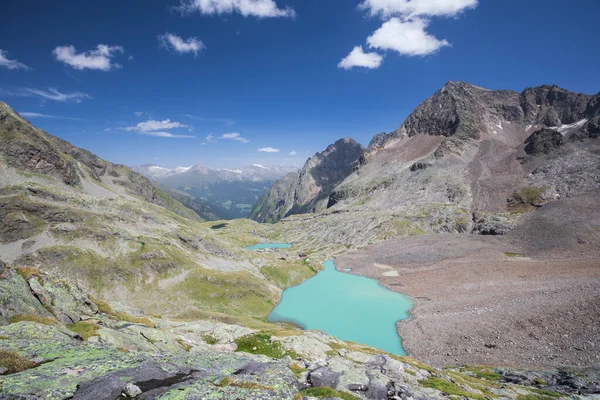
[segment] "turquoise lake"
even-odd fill
[[[409,317],[409,312],[413,305],[411,298],[383,287],[376,280],[340,272],[335,269],[334,262],[330,260],[323,264],[324,270],[298,286],[286,289],[283,293],[281,302],[270,314],[268,320],[272,322],[290,322],[309,330],[323,330],[340,339],[364,344],[375,347],[396,355],[406,355],[396,328],[396,322]]]
[[[291,244],[273,243],[261,243],[255,245],[246,247],[245,249],[249,250],[270,249],[270,248],[283,249],[291,248],[292,246]]]

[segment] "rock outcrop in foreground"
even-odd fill
[[[266,332],[214,321],[172,321],[90,297],[75,285],[31,268],[12,268],[0,262],[0,399],[86,399],[95,400],[125,398],[152,399],[290,399],[315,398],[370,399],[443,399],[451,395],[468,398],[531,399],[578,398],[598,390],[590,371],[533,372],[483,368],[435,369],[408,358],[389,355],[372,348],[340,341],[322,332],[296,330],[275,324]]]

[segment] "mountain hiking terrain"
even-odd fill
[[[409,358],[392,356],[372,348],[338,340],[324,333],[272,326],[266,331],[210,320],[171,320],[89,296],[77,285],[32,268],[12,268],[0,262],[0,291],[3,300],[0,306],[0,377],[2,399],[87,399],[92,400],[126,398],[149,399],[302,399],[327,398],[350,399],[445,399],[451,396],[474,399],[538,399],[585,398],[598,389],[592,373],[565,369],[545,372],[471,367],[436,369]]]
[[[416,110],[396,133],[377,135],[367,149],[350,139],[342,139],[308,161],[300,173],[290,173],[276,183],[254,208],[252,217],[275,224],[244,220],[208,222],[177,200],[128,167],[112,164],[38,129],[0,101],[0,258],[3,262],[0,277],[0,368],[5,368],[0,395],[9,398],[265,398],[420,399],[457,397],[531,399],[594,397],[598,391],[598,301],[599,253],[598,195],[599,170],[597,96],[577,95],[552,86],[526,90],[524,94],[489,91],[462,83],[450,83]],[[335,255],[338,268],[379,279],[384,286],[415,296],[414,319],[398,324],[409,354],[443,369],[434,368],[408,358],[397,358],[361,345],[343,342],[321,332],[303,331],[287,324],[270,324],[265,320],[285,290],[318,273],[321,262]],[[294,250],[244,250],[247,245],[274,241],[294,244]],[[502,130],[487,123],[499,116]],[[481,363],[498,367],[462,367]]]
[[[438,366],[464,362],[485,364],[557,367],[563,365],[597,366],[600,362],[600,314],[599,303],[600,283],[600,130],[600,95],[576,94],[555,86],[542,86],[518,92],[489,90],[461,82],[450,82],[419,106],[394,133],[376,135],[366,149],[350,139],[340,140],[309,160],[298,174],[290,174],[275,184],[254,209],[252,217],[261,222],[276,222],[272,229],[281,238],[336,257],[337,268],[378,279],[385,287],[411,295],[417,299],[412,319],[398,325],[407,352]],[[330,175],[331,165],[344,165]]]

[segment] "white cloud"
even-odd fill
[[[173,134],[169,132],[156,131],[153,131],[149,132],[137,132],[143,135],[158,137],[169,138],[191,138],[195,139],[197,137],[190,135],[181,135]]]
[[[196,57],[200,52],[206,48],[203,42],[199,39],[195,37],[191,37],[187,39],[184,39],[174,34],[166,33],[158,36],[161,46],[169,50],[173,50],[178,53],[182,54],[191,53]]]
[[[279,8],[274,0],[181,0],[181,6],[177,8],[182,12],[187,13],[198,11],[203,14],[208,15],[216,15],[238,13],[245,17],[254,16],[259,18],[280,17],[295,17],[295,12],[291,7]]]
[[[338,68],[342,68],[347,70],[356,67],[362,67],[371,69],[375,69],[381,66],[383,60],[383,56],[375,52],[369,53],[364,53],[362,46],[357,46],[343,59],[342,59],[338,65]]]
[[[215,142],[214,137],[214,135],[210,134],[206,136],[206,142],[213,143]]]
[[[78,118],[66,117],[56,116],[44,114],[33,112],[22,112],[18,113],[23,117],[32,119],[37,118],[61,119],[65,120],[82,121],[86,121],[86,120]]]
[[[188,126],[175,121],[168,119],[162,121],[150,120],[143,122],[139,123],[134,126],[123,128],[122,129],[126,131],[147,132],[180,128],[185,128]]]
[[[227,133],[220,136],[219,139],[230,140],[238,141],[244,143],[249,143],[250,141],[248,139],[241,137],[240,133]]]
[[[371,16],[378,15],[385,19],[394,16],[400,16],[404,18],[422,16],[446,16],[444,17],[454,16],[463,12],[468,9],[475,8],[478,4],[478,0],[364,0],[359,6],[360,9],[368,10]]]
[[[53,53],[58,61],[60,61],[78,70],[91,69],[106,71],[121,68],[120,65],[112,62],[112,58],[116,56],[117,53],[124,53],[123,47],[119,46],[110,46],[101,44],[96,47],[96,49],[81,53],[77,53],[75,47],[71,45],[67,46],[59,46],[54,49]]]
[[[10,70],[14,70],[21,69],[26,70],[30,70],[33,69],[24,64],[15,60],[8,59],[8,52],[4,51],[5,50],[0,49],[0,67],[2,67],[6,68]]]
[[[370,48],[395,51],[402,55],[409,56],[423,56],[435,53],[441,48],[452,45],[446,40],[437,38],[426,31],[430,23],[430,19],[434,17],[453,17],[477,6],[479,0],[363,0],[357,8],[367,11],[370,16],[379,16],[386,22],[368,37],[367,42]],[[382,62],[375,57],[368,59],[365,55],[380,55],[376,53],[364,53],[358,45],[349,55],[340,62],[339,67],[348,69],[354,66],[366,66],[359,63],[379,66]],[[355,64],[352,59],[358,60]]]
[[[123,128],[119,128],[120,130],[137,132],[138,134],[157,137],[170,138],[195,138],[195,136],[174,134],[170,132],[166,132],[165,130],[181,128],[186,128],[187,125],[168,119],[162,121],[150,120],[136,124],[138,125]]]
[[[403,55],[412,56],[423,56],[434,53],[443,47],[451,45],[445,40],[439,40],[425,31],[428,25],[428,21],[418,18],[408,21],[403,21],[398,18],[393,18],[386,22],[367,39],[368,46],[384,50],[393,50]]]
[[[79,103],[84,99],[90,99],[91,97],[87,94],[78,92],[70,93],[62,93],[57,90],[53,88],[49,88],[48,91],[36,89],[28,88],[23,88],[17,95],[21,96],[28,97],[32,95],[38,96],[45,100],[51,100],[60,102],[64,102],[73,101]]]
[[[138,117],[140,117],[144,115],[145,113],[141,111],[137,111],[139,112],[134,112],[134,115]]]
[[[259,152],[276,153],[280,152],[280,150],[276,148],[268,147],[264,147],[266,148],[262,148],[258,149]]]
[[[296,156],[297,154],[297,152],[296,151],[292,151],[288,154],[291,156]]]

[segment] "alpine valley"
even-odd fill
[[[489,90],[463,82],[449,82],[418,106],[395,132],[377,134],[366,148],[350,138],[340,139],[306,161],[301,170],[257,165],[237,170],[216,170],[199,165],[174,171],[150,165],[134,168],[113,164],[37,128],[5,103],[0,104],[0,399],[315,399],[527,399],[600,399],[600,95],[577,94],[555,86],[531,87],[521,92]],[[407,356],[393,355],[363,344],[342,341],[325,332],[304,330],[292,324],[268,322],[267,317],[281,300],[283,291],[312,277],[332,258],[338,270],[377,279],[384,287],[413,297],[412,317],[396,324]],[[256,243],[291,243],[293,248],[249,250]]]

